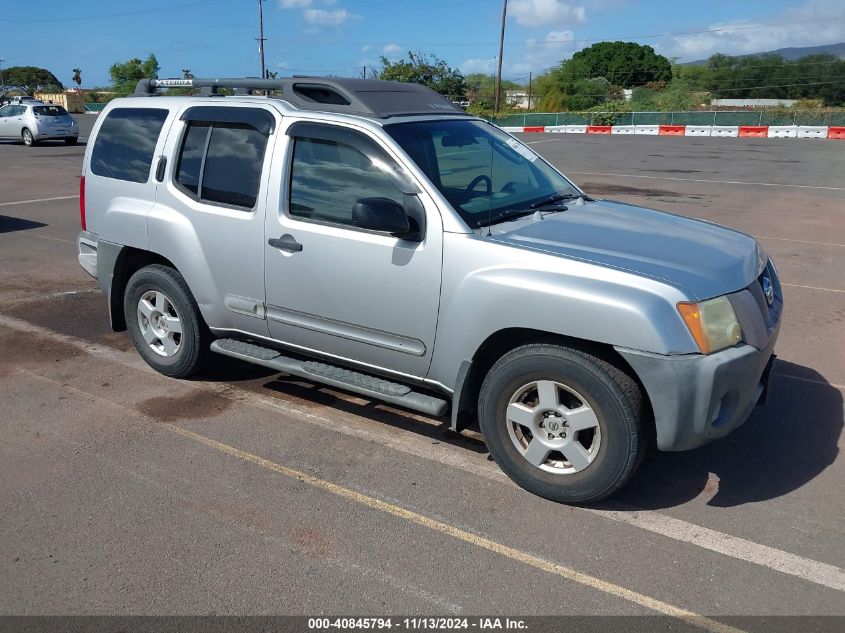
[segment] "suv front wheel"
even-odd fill
[[[154,264],[145,267],[134,273],[127,284],[124,296],[124,311],[126,324],[133,342],[138,352],[151,367],[165,375],[178,378],[188,377],[201,369],[208,357],[211,335],[203,320],[196,303],[183,277],[177,271],[164,265]]]
[[[591,503],[606,497],[616,491],[630,479],[645,452],[646,442],[642,419],[642,396],[637,383],[629,376],[611,364],[579,350],[549,344],[532,344],[517,348],[507,353],[493,366],[483,382],[479,398],[479,418],[482,433],[492,456],[501,469],[520,486],[543,497],[566,503]]]

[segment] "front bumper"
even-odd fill
[[[639,377],[649,396],[654,412],[658,449],[668,451],[680,451],[692,449],[728,434],[747,420],[755,406],[764,398],[775,357],[773,351],[777,337],[776,333],[762,350],[745,343],[707,356],[698,354],[670,356],[617,348]]]

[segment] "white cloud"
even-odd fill
[[[802,5],[790,8],[779,14],[756,20],[738,20],[713,24],[700,29],[692,28],[688,30],[706,30],[711,32],[677,36],[655,44],[655,48],[664,55],[679,57],[683,61],[705,58],[715,53],[734,54],[756,53],[785,47],[808,46],[845,41],[845,21],[831,18],[841,14],[842,9],[841,0],[809,0]]]
[[[573,32],[569,30],[550,31],[542,40],[528,39],[525,44],[525,51],[520,55],[511,57],[505,56],[503,67],[503,76],[510,77],[527,78],[530,71],[536,75],[557,64],[572,54],[576,48],[573,42],[574,36]],[[495,57],[486,59],[475,58],[466,60],[460,65],[460,69],[464,74],[475,73],[494,74],[497,69],[497,61]]]
[[[403,51],[403,47],[395,43],[391,43],[383,46],[382,53],[389,59],[394,60],[399,59],[402,55]]]
[[[513,0],[509,6],[509,14],[513,16],[519,24],[533,27],[542,26],[546,27],[570,25],[574,23],[582,23],[586,21],[586,10],[584,6],[578,6],[559,0]]]
[[[365,53],[371,50],[373,47],[372,45],[366,44],[361,47],[361,52],[364,53]]]
[[[280,6],[285,9],[294,8],[305,8],[311,6],[313,0],[280,0]]]
[[[353,16],[345,9],[330,10],[316,9],[304,9],[303,16],[308,23],[319,26],[340,26]]]
[[[488,75],[496,72],[496,58],[482,59],[477,58],[465,60],[459,67],[463,74],[483,73]]]

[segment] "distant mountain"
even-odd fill
[[[829,54],[837,56],[841,59],[845,59],[845,42],[817,46],[801,47],[790,47],[764,52],[741,55],[735,57],[755,57],[770,54],[780,55],[787,60],[792,61],[809,55],[820,54]],[[707,60],[696,60],[698,61],[687,62],[682,65],[703,65],[707,63]]]

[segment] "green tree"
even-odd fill
[[[575,53],[567,63],[573,75],[583,79],[605,78],[610,84],[627,88],[643,85],[650,82],[669,81],[672,77],[672,68],[668,59],[656,53],[652,47],[631,42],[618,42],[600,42]]]
[[[115,63],[110,67],[109,72],[115,92],[122,95],[128,94],[133,92],[138,81],[144,78],[157,78],[160,67],[155,55],[151,54],[143,61],[137,58],[131,59],[124,63]]]
[[[51,72],[43,68],[28,66],[16,66],[4,69],[3,75],[6,85],[11,86],[17,86],[30,95],[34,94],[37,91],[46,91],[50,92],[64,90],[63,85]]]
[[[495,102],[495,87],[496,81],[494,75],[488,75],[481,73],[472,73],[465,77],[466,90],[465,95],[474,107],[484,110],[493,109]],[[505,100],[505,90],[525,88],[523,86],[510,80],[503,79],[501,85],[503,103]]]
[[[423,84],[444,95],[452,97],[459,97],[464,95],[466,91],[465,77],[456,69],[451,67],[442,59],[422,53],[409,51],[407,60],[403,58],[397,61],[392,61],[383,56],[381,58],[382,67],[379,72],[379,79],[402,82]]]
[[[74,68],[72,72],[73,72],[72,80],[75,84],[76,82],[77,87],[81,86],[82,81],[81,74],[81,69],[77,68]]]

